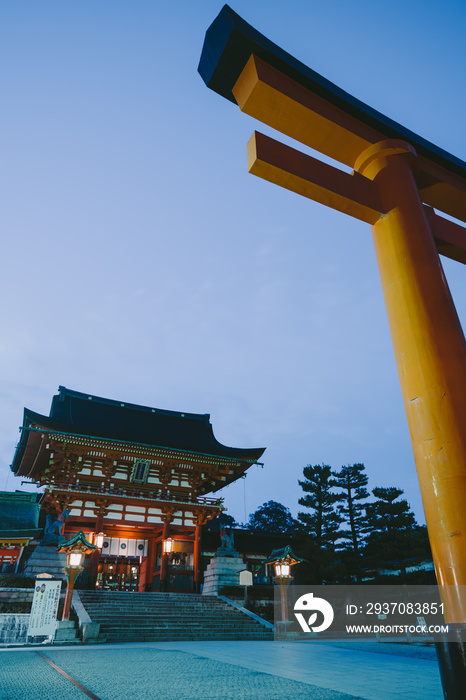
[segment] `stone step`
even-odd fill
[[[192,636],[174,637],[169,635],[164,637],[156,636],[145,636],[141,637],[137,636],[129,637],[107,637],[105,641],[108,643],[155,642],[191,641],[206,641],[211,639],[211,637],[202,637]],[[273,637],[268,638],[258,637],[251,637],[245,638],[242,636],[221,636],[216,637],[215,641],[273,641]]]
[[[178,627],[170,620],[163,622],[159,621],[149,622],[151,621],[140,622],[119,620],[117,625],[112,619],[103,620],[94,620],[100,624],[101,629],[108,628],[114,628],[118,627],[127,628],[152,629],[195,629],[243,629],[245,630],[257,628],[257,623],[238,621],[227,623],[220,621],[207,621],[203,623],[198,621],[185,620],[182,627]]]
[[[230,606],[224,603],[220,604],[214,604],[192,603],[188,601],[184,601],[174,602],[170,601],[152,602],[144,602],[136,601],[132,603],[125,602],[90,600],[80,596],[83,601],[89,606],[102,607],[110,607],[113,609],[127,609],[131,608],[152,609],[158,609],[166,607],[200,610],[206,608],[220,610],[228,609]]]
[[[139,628],[112,626],[102,626],[100,634],[108,638],[115,636],[151,636],[155,637],[162,636],[167,636],[175,638],[182,636],[203,636],[207,638],[211,638],[214,631],[216,640],[218,636],[236,636],[248,638],[252,636],[256,636],[267,638],[272,636],[272,631],[265,628],[261,629],[248,629],[244,630],[240,628],[221,628],[214,630],[187,626],[183,629],[175,629],[171,627],[159,628]]]
[[[152,607],[157,608],[169,606],[173,607],[190,607],[196,609],[203,609],[207,607],[214,609],[224,609],[230,607],[225,603],[212,604],[210,603],[195,603],[187,601],[149,601],[145,602],[139,601],[130,602],[126,601],[90,600],[80,596],[82,600],[85,600],[87,604],[99,606],[105,605],[115,608],[125,608],[133,607],[150,608]]]
[[[222,610],[205,608],[197,609],[193,609],[185,607],[181,609],[177,609],[169,607],[162,607],[158,609],[152,608],[146,608],[142,609],[135,606],[130,608],[118,608],[99,606],[93,606],[85,603],[87,609],[99,613],[104,613],[126,615],[137,614],[144,615],[153,614],[151,615],[169,614],[173,616],[178,616],[181,612],[184,614],[204,614],[208,613],[214,615],[220,616],[229,615],[232,617],[238,617],[238,611],[231,609]]]
[[[106,637],[105,641],[112,643],[139,642],[158,642],[189,641],[213,641],[210,636],[202,636],[186,634],[182,636],[163,635],[165,636],[155,635],[148,635],[116,636]],[[260,637],[252,635],[252,636],[245,638],[241,635],[219,635],[214,641],[272,641],[274,637]],[[99,638],[98,643],[102,643]]]
[[[196,630],[192,631],[188,629],[183,631],[179,630],[154,631],[120,630],[107,631],[101,635],[109,639],[119,637],[119,638],[130,637],[139,637],[158,639],[156,638],[175,639],[190,637],[197,638],[213,639],[210,631]],[[272,632],[261,632],[245,634],[242,632],[236,632],[219,632],[214,639],[223,638],[237,638],[241,639],[260,638],[267,639],[273,636]]]
[[[180,619],[179,615],[168,612],[163,612],[158,614],[150,613],[143,613],[136,611],[132,611],[125,614],[115,614],[111,611],[104,611],[92,610],[85,608],[92,619],[98,620],[109,619],[113,620],[117,618],[123,620],[136,620],[143,621],[144,619],[151,620],[164,620],[175,621]],[[212,620],[231,622],[242,619],[241,614],[216,614],[206,611],[199,615],[190,615],[184,612],[182,621],[192,619],[201,619],[205,621]]]
[[[165,615],[161,616],[133,615],[123,616],[114,616],[110,614],[101,615],[97,613],[90,616],[93,621],[103,624],[118,621],[125,625],[130,624],[169,624],[177,626],[182,626],[188,624],[199,624],[203,625],[210,624],[217,624],[233,625],[242,623],[246,619],[247,624],[258,624],[255,620],[247,617],[235,616],[223,617],[206,615],[200,616],[183,616],[182,621],[176,616]]]
[[[188,620],[184,621],[182,625],[173,625],[172,621],[167,621],[162,623],[158,622],[148,622],[140,623],[131,621],[111,620],[107,620],[99,622],[101,630],[110,628],[115,629],[119,628],[124,629],[171,629],[175,630],[198,629],[245,629],[245,630],[268,629],[251,619],[250,622],[237,621],[226,624],[220,621],[203,623],[199,621]]]
[[[203,596],[195,594],[154,593],[130,592],[102,592],[82,591],[79,596],[92,620],[100,624],[99,640],[112,642],[123,641],[222,640],[239,640],[272,639],[272,631],[265,626],[214,596]]]
[[[141,609],[134,607],[125,609],[99,606],[94,606],[86,604],[84,600],[87,611],[91,610],[99,614],[109,613],[107,614],[131,615],[135,614],[144,615],[153,615],[168,614],[174,616],[178,616],[181,611],[184,615],[195,614],[206,614],[207,610],[205,608],[199,609],[186,608],[178,609],[170,608],[166,609],[162,607],[160,609],[148,608]],[[215,610],[208,610],[209,614],[220,616],[229,615],[232,617],[238,617],[238,612],[231,610]]]
[[[135,619],[139,620],[148,619],[155,620],[159,619],[176,620],[180,619],[179,614],[170,610],[157,612],[151,611],[142,611],[132,610],[125,613],[108,610],[94,610],[87,608],[95,617],[115,619],[116,615],[120,619]],[[187,611],[183,611],[183,620],[189,619],[216,620],[234,621],[240,619],[244,619],[241,612],[232,612],[218,613],[214,611],[205,610],[198,614],[191,614]]]
[[[102,602],[89,602],[84,600],[89,607],[101,608],[106,607],[113,610],[137,609],[158,610],[167,608],[171,609],[182,610],[191,609],[196,611],[208,609],[219,611],[232,609],[230,605],[225,604],[221,606],[213,605],[192,605],[188,603],[184,604],[183,603],[175,604],[168,602],[164,604],[138,604],[136,603],[132,605],[120,604],[112,604],[104,601]]]
[[[120,620],[117,625],[115,622],[108,621],[100,623],[100,629],[168,629],[175,629],[171,623],[157,623],[153,624],[149,623],[137,624],[131,623],[125,624]],[[221,623],[211,624],[201,624],[198,622],[187,621],[181,629],[222,629],[226,630],[243,629],[256,629],[256,625],[251,621],[251,624],[238,621],[238,623],[226,625]]]
[[[167,599],[171,600],[178,599],[182,599],[188,597],[194,600],[203,601],[207,599],[214,601],[219,599],[215,596],[205,596],[201,594],[191,593],[159,592],[122,591],[91,591],[83,590],[79,592],[81,596],[91,598],[110,598],[115,599],[119,597],[124,598],[130,596],[133,598],[148,599]]]
[[[171,611],[165,611],[158,613],[143,611],[129,611],[125,614],[119,613],[116,615],[114,611],[108,610],[93,610],[86,608],[90,614],[92,611],[91,617],[102,619],[106,618],[114,620],[115,618],[127,620],[169,620],[180,620],[179,615]],[[229,622],[234,622],[241,619],[249,619],[242,616],[240,612],[234,613],[226,612],[223,614],[210,611],[204,611],[199,615],[191,615],[184,611],[183,620],[194,619],[198,618],[204,621],[213,620]]]
[[[174,604],[170,601],[162,604],[151,604],[135,603],[131,605],[127,604],[123,604],[110,603],[106,601],[87,601],[81,597],[81,599],[90,607],[101,608],[105,607],[114,610],[137,609],[158,610],[166,608],[180,610],[192,609],[197,611],[207,609],[220,611],[232,609],[230,605],[226,604],[221,605],[193,605],[188,602],[186,603]]]
[[[207,610],[197,611],[181,610],[183,611],[169,610],[162,610],[158,611],[152,610],[135,610],[121,611],[109,609],[102,610],[102,609],[85,606],[89,614],[97,616],[117,616],[126,618],[134,616],[155,618],[158,617],[169,617],[175,619],[179,619],[181,613],[183,618],[192,617],[203,617],[207,616],[225,619],[237,619],[241,617],[241,612],[231,612],[227,611],[223,612],[211,611]]]

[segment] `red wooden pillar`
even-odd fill
[[[146,566],[145,579],[145,590],[147,591],[151,590],[151,588],[153,581],[153,575],[155,566],[156,556],[156,551],[157,543],[154,535],[149,541],[148,546],[148,553]]]
[[[160,591],[167,591],[167,581],[168,555],[163,552],[163,542],[169,537],[170,531],[170,520],[168,515],[166,521],[164,522],[162,538],[162,553],[161,557],[160,578]]]
[[[65,596],[64,607],[62,617],[62,621],[68,621],[69,619],[70,613],[73,594],[75,580],[76,576],[82,571],[82,567],[66,567],[70,569],[67,574],[68,583]]]
[[[200,591],[200,566],[201,544],[202,521],[199,517],[196,527],[195,531],[194,550],[194,591],[199,594]]]
[[[100,559],[100,549],[96,549],[96,550],[92,552],[90,559],[89,572],[88,588],[93,590],[96,586],[98,572],[98,568]],[[103,515],[101,512],[97,517],[94,532],[95,536],[103,530]]]

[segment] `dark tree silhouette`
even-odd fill
[[[338,532],[342,518],[333,507],[339,496],[330,490],[334,485],[331,467],[327,465],[321,465],[308,465],[303,469],[304,481],[298,481],[306,495],[299,499],[299,504],[306,507],[311,512],[298,512],[298,519],[302,529],[313,539],[316,548],[319,552],[326,549],[334,550],[336,541],[339,537]]]
[[[298,512],[298,524],[296,532],[296,538],[299,548],[300,554],[305,560],[300,567],[308,583],[320,584],[324,581],[334,581],[338,576],[341,566],[335,562],[335,543],[339,536],[338,531],[342,519],[334,506],[338,497],[332,490],[334,483],[331,466],[323,465],[307,465],[303,470],[304,480],[298,482],[306,494],[299,500],[299,504],[308,510]]]
[[[291,534],[295,526],[295,522],[288,508],[282,504],[276,501],[270,500],[262,505],[253,513],[249,515],[248,529],[253,530]]]
[[[429,548],[424,528],[418,526],[415,517],[406,499],[400,499],[404,492],[401,488],[391,487],[375,487],[372,492],[377,500],[366,507],[370,532],[365,551],[366,562],[376,568],[399,566],[405,574],[407,563],[414,563],[429,554]]]
[[[207,523],[208,529],[213,529],[232,528],[239,527],[238,523],[233,516],[229,515],[223,511],[217,516]]]
[[[366,488],[368,480],[363,463],[343,466],[338,472],[334,472],[334,485],[342,491],[337,497],[341,505],[337,508],[347,529],[340,530],[339,536],[345,542],[341,548],[346,550],[350,549],[357,557],[364,543],[368,528],[367,519],[365,508],[369,493]]]

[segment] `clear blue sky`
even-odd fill
[[[22,488],[19,480],[8,474],[25,406],[45,414],[59,384],[92,394],[173,410],[210,413],[217,439],[236,447],[267,446],[264,469],[253,467],[247,478],[223,492],[230,513],[241,520],[269,498],[286,504],[296,516],[303,466],[325,462],[337,468],[346,463],[365,462],[371,486],[401,486],[421,522],[423,514],[369,226],[248,175],[245,144],[258,123],[206,88],[196,71],[205,31],[221,8],[221,2],[88,0],[75,2],[25,0],[0,4],[0,85],[2,100],[0,140],[1,235],[3,240],[1,328],[0,489]],[[371,2],[238,0],[231,7],[265,35],[346,91],[466,161],[465,117],[466,5],[460,0]],[[444,265],[461,319],[466,320],[466,269],[447,260]]]

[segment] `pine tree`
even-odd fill
[[[403,490],[395,487],[375,487],[372,492],[377,500],[367,506],[368,523],[371,531],[365,552],[367,561],[377,568],[389,566],[395,563],[405,572],[406,560],[422,558],[426,553],[425,540],[422,536],[422,529],[417,525],[415,517],[406,499],[398,499],[404,494]]]
[[[306,495],[298,500],[299,504],[311,510],[313,512],[298,512],[298,519],[303,529],[313,540],[316,549],[320,552],[325,549],[334,549],[341,518],[335,510],[334,505],[338,497],[331,490],[334,484],[331,467],[323,464],[314,466],[308,465],[303,469],[304,481],[298,481]]]
[[[406,500],[396,500],[405,492],[401,489],[396,487],[376,487],[371,491],[377,500],[373,503],[368,505],[367,510],[370,520],[371,532],[380,532],[397,530],[398,531],[408,528],[415,524],[415,516]]]
[[[365,509],[365,501],[370,496],[366,488],[368,477],[364,472],[365,468],[363,464],[344,465],[339,472],[334,472],[334,485],[343,491],[337,495],[337,499],[341,504],[337,510],[348,528],[340,531],[340,538],[346,541],[347,545],[342,545],[341,549],[350,550],[357,558],[364,543],[367,532],[367,519]]]
[[[303,470],[304,480],[298,482],[306,495],[299,499],[299,504],[310,510],[298,513],[297,542],[300,550],[300,554],[304,559],[301,570],[308,583],[318,584],[335,579],[335,543],[338,538],[338,531],[341,519],[334,507],[337,496],[332,491],[333,483],[331,466],[323,465],[307,465]]]

